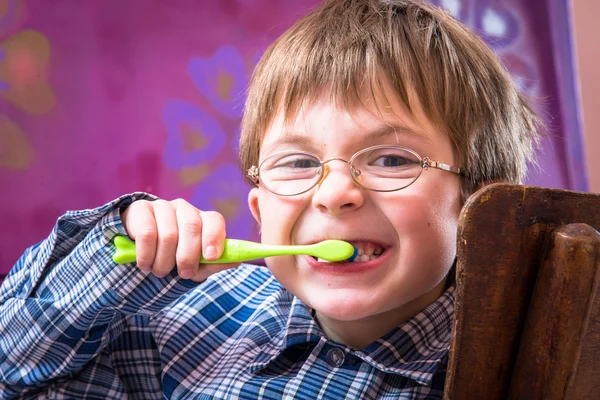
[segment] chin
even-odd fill
[[[318,295],[306,296],[306,301],[301,298],[302,301],[317,312],[335,320],[342,321],[353,321],[363,319],[384,311],[380,310],[363,296],[353,291],[342,291],[347,293],[325,293],[320,296]]]

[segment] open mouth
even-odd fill
[[[353,263],[366,262],[374,260],[378,258],[382,255],[385,250],[381,245],[371,242],[349,242],[352,244],[356,251],[355,250],[356,255],[351,258],[347,260],[339,261],[339,263],[345,263],[349,262]],[[325,263],[332,262],[321,258],[314,258],[319,262],[323,262]]]

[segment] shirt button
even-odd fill
[[[328,364],[332,367],[339,367],[343,364],[345,360],[345,356],[344,352],[340,349],[336,348],[329,350],[326,355],[326,360]]]

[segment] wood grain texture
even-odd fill
[[[551,231],[560,226],[575,223],[587,224],[596,230],[600,229],[600,195],[562,190],[502,184],[493,184],[472,195],[463,208],[459,219],[456,306],[456,316],[446,384],[445,399],[480,399],[491,400],[507,398],[523,332],[540,267],[545,259],[544,246]],[[598,350],[595,344],[587,349],[593,351]]]
[[[571,399],[575,388],[591,383],[577,377],[576,371],[590,369],[591,365],[579,365],[581,352],[588,328],[588,323],[600,280],[600,234],[587,224],[570,224],[559,227],[549,235],[545,251],[546,256],[541,266],[528,312],[523,333],[521,337],[516,364],[512,376],[508,399],[557,400]]]

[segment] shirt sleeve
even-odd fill
[[[180,279],[174,270],[166,278],[160,279],[129,264],[120,266],[111,261],[115,248],[112,242],[113,236],[126,234],[120,218],[120,209],[139,199],[157,199],[145,193],[135,193],[124,196],[96,209],[68,212],[59,218],[53,230],[47,239],[27,249],[11,270],[0,288],[0,393],[17,393],[22,389],[42,385],[77,372],[123,332],[131,315],[153,315],[198,284],[191,281]]]

